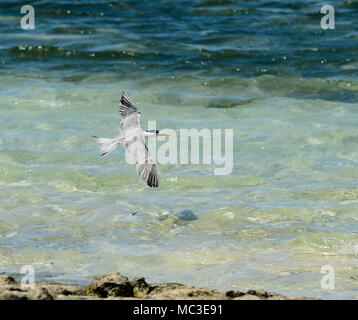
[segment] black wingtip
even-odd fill
[[[153,176],[147,183],[149,187],[158,188],[159,186],[158,180],[157,180],[155,176]]]
[[[157,184],[152,184],[154,185],[150,185],[150,187],[157,188],[160,186]]]
[[[147,185],[152,188],[153,186],[154,188],[158,187],[158,183],[156,178],[155,175],[151,174],[150,176],[149,174],[149,179],[147,181]]]

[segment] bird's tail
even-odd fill
[[[118,139],[116,138],[112,139],[93,136],[94,139],[99,143],[100,151],[100,155],[103,156],[113,151],[118,145]]]

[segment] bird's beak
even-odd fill
[[[160,133],[157,135],[162,136],[170,136],[170,134],[168,133]]]

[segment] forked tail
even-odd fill
[[[113,151],[118,145],[118,138],[111,139],[107,138],[103,138],[94,136],[92,137],[99,143],[100,151],[100,155],[103,156]]]

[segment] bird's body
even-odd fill
[[[118,146],[123,145],[131,157],[135,159],[138,173],[142,180],[146,182],[151,187],[158,187],[158,176],[156,164],[145,143],[145,136],[168,135],[159,133],[159,131],[143,131],[140,127],[140,113],[133,102],[125,92],[122,93],[121,103],[119,112],[122,117],[122,120],[120,124],[120,133],[116,138],[112,139],[94,137],[99,144],[102,156],[111,152]]]

